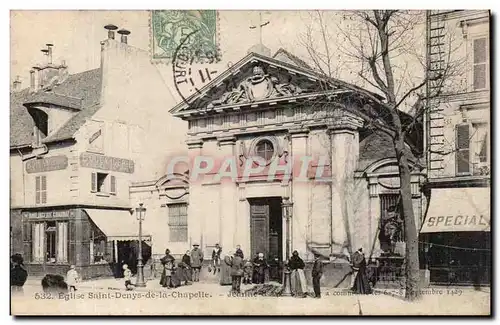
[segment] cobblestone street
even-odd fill
[[[291,314],[300,315],[415,315],[488,315],[490,311],[490,288],[484,288],[480,291],[476,291],[472,288],[439,288],[425,289],[421,300],[414,303],[405,302],[401,296],[404,292],[397,290],[377,290],[371,295],[355,295],[345,290],[322,288],[323,295],[322,299],[283,297],[241,296],[229,296],[230,287],[207,281],[172,289],[161,288],[157,279],[149,281],[146,288],[137,288],[133,291],[124,290],[123,279],[104,279],[82,282],[78,287],[78,291],[70,295],[47,296],[42,293],[39,279],[30,279],[25,286],[23,296],[12,296],[12,312],[17,315],[46,314],[85,315],[95,314],[160,315],[181,315],[185,314],[196,315],[224,314],[229,315],[258,315],[262,314],[283,315]],[[252,287],[252,285],[242,286],[242,292]]]

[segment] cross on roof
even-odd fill
[[[262,12],[259,12],[259,24],[260,25],[256,26],[253,25],[248,28],[253,29],[259,28],[259,36],[260,44],[264,44],[262,42],[262,28],[270,23],[270,21],[263,22],[262,17]]]

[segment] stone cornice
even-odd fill
[[[217,142],[218,142],[220,146],[229,145],[235,145],[236,141],[236,137],[232,136],[225,136],[221,137],[217,137]]]
[[[203,140],[201,139],[189,139],[186,141],[186,145],[187,143],[189,149],[203,148]]]
[[[292,128],[288,130],[289,135],[290,133],[291,138],[302,138],[307,137],[309,133],[309,129],[307,128]]]

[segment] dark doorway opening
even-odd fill
[[[281,263],[283,259],[283,252],[282,241],[283,237],[281,197],[267,197],[261,198],[249,199],[250,205],[251,254],[249,258],[254,259],[258,253],[263,253],[265,258],[270,266],[269,271],[269,280],[281,281]]]
[[[138,241],[118,241],[117,245],[118,251],[117,250],[118,260],[118,265],[119,269],[117,271],[119,277],[123,276],[123,270],[122,268],[124,264],[127,264],[133,275],[137,273],[138,244]],[[142,250],[143,264],[146,264],[151,257],[151,246],[143,241],[142,244]]]

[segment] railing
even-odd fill
[[[432,284],[449,285],[490,285],[491,282],[489,266],[444,266],[442,267],[429,267],[430,273],[430,281]]]
[[[373,287],[380,288],[400,288],[404,287],[405,282],[404,271],[404,266],[384,265],[377,266],[375,265],[367,265],[367,275],[370,282]]]

